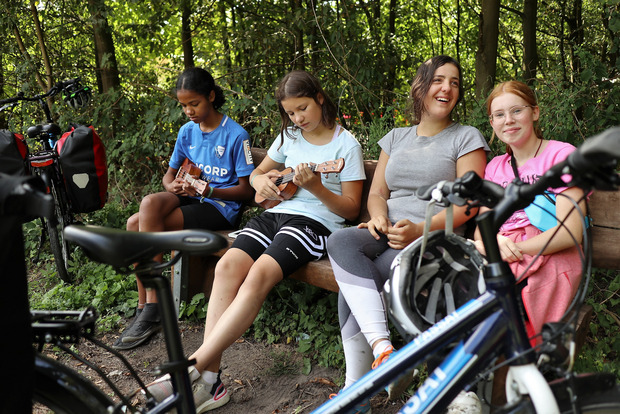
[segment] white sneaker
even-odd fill
[[[482,411],[481,403],[478,397],[475,393],[471,391],[469,392],[461,391],[453,401],[451,402],[446,411],[446,414],[480,414]]]
[[[188,371],[194,396],[194,400],[196,407],[196,413],[199,414],[215,409],[225,404],[230,400],[230,396],[223,384],[220,377],[221,371],[218,374],[216,384],[209,384],[205,382],[201,375],[194,366],[189,366]],[[147,389],[153,396],[158,403],[174,393],[169,373],[147,385]]]

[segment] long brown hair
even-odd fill
[[[536,96],[533,90],[525,83],[513,80],[509,81],[503,82],[495,86],[486,101],[487,113],[490,118],[491,116],[491,105],[493,100],[501,95],[508,93],[518,96],[528,103],[527,104],[533,107],[538,107]],[[538,125],[538,121],[534,121],[534,132],[536,136],[542,139],[542,133]],[[513,154],[510,146],[506,144],[506,152],[509,154]],[[494,142],[495,134],[494,130],[490,142]]]
[[[424,100],[431,86],[435,72],[438,68],[447,64],[452,64],[457,68],[459,75],[459,94],[457,104],[462,100],[464,93],[462,70],[458,61],[451,57],[446,55],[439,55],[427,60],[421,64],[417,71],[410,90],[408,108],[413,124],[419,124],[421,120],[422,115],[425,111]]]
[[[281,140],[280,147],[284,141],[284,132],[290,137],[293,137],[288,129],[292,125],[293,129],[300,128],[293,124],[281,103],[284,99],[291,98],[308,97],[313,99],[322,108],[322,123],[330,129],[334,127],[337,115],[337,108],[331,99],[325,92],[321,86],[317,78],[308,72],[300,70],[295,70],[284,76],[277,86],[275,94],[281,118],[281,125],[280,132]],[[323,102],[319,102],[319,95],[323,96]]]

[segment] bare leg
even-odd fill
[[[179,206],[178,199],[175,194],[164,192],[147,195],[141,202],[139,212],[131,216],[127,221],[127,230],[144,232],[182,230],[183,226],[183,216]],[[139,304],[150,303],[156,303],[157,299],[155,291],[151,290],[146,290],[139,279],[137,277],[137,283],[139,299]],[[161,262],[163,256],[159,254],[154,259]]]
[[[271,290],[283,277],[282,270],[278,264],[271,256],[263,255],[246,271],[251,260],[245,253],[237,249],[231,249],[219,260],[223,264],[216,267],[215,280],[232,279],[232,282],[215,284],[210,298],[207,320],[205,327],[205,338],[203,343],[200,347],[190,358],[197,358],[196,368],[201,372],[205,370],[217,372],[221,358],[222,353],[241,336],[253,323],[267,295]],[[247,277],[243,280],[242,273],[247,272]]]

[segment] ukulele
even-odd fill
[[[186,158],[183,162],[177,173],[176,178],[180,178],[189,183],[196,191],[199,196],[204,197],[206,191],[208,187],[209,183],[203,180],[199,179],[201,171],[196,165]]]
[[[291,198],[297,191],[297,186],[292,181],[294,177],[294,169],[290,167],[281,171],[273,170],[269,172],[278,172],[284,175],[277,178],[275,182],[274,182],[280,191],[280,195],[286,200]],[[325,174],[341,172],[344,167],[344,158],[340,158],[332,161],[328,161],[318,164],[310,164],[309,167],[313,172],[317,172]],[[279,204],[282,200],[276,200],[266,199],[258,195],[258,192],[255,196],[255,202],[267,210]]]

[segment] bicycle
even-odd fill
[[[620,177],[615,169],[620,159],[620,126],[590,138],[563,162],[556,165],[535,183],[530,185],[511,183],[505,189],[470,172],[457,180],[419,189],[417,196],[423,199],[473,207],[485,206],[493,209],[476,217],[486,252],[486,262],[480,266],[487,290],[476,298],[470,300],[417,336],[412,292],[415,287],[407,277],[416,266],[408,252],[421,247],[422,237],[404,249],[394,260],[390,277],[385,287],[390,318],[406,337],[415,338],[397,352],[388,360],[315,410],[313,414],[332,414],[346,412],[363,400],[372,396],[407,372],[426,361],[433,355],[442,357],[442,361],[401,409],[400,413],[418,413],[443,412],[462,390],[468,391],[501,366],[509,366],[506,384],[507,404],[493,412],[527,412],[548,413],[571,412],[620,412],[620,388],[614,375],[606,373],[577,375],[570,368],[575,355],[563,343],[570,334],[577,312],[565,323],[548,324],[543,331],[543,344],[534,349],[530,343],[519,307],[513,274],[508,264],[502,261],[496,236],[500,227],[513,212],[528,205],[549,187],[578,186],[588,192],[593,189],[606,191],[619,189]],[[439,230],[428,235],[443,240],[458,239],[471,249],[472,244],[457,236]],[[548,383],[542,371],[552,370],[558,378]],[[586,298],[584,288],[573,303],[576,307]],[[568,183],[561,179],[566,174],[573,176]],[[502,354],[506,359],[503,363],[495,365]],[[584,278],[587,285],[590,270],[589,266]],[[584,238],[584,251],[588,252],[588,241]],[[568,355],[568,368],[561,365]]]
[[[28,376],[27,362],[16,361],[17,372],[25,374],[20,387],[27,386],[30,380],[32,388],[28,390],[34,402],[41,404],[57,413],[69,414],[138,412],[152,414],[169,412],[175,408],[179,414],[193,414],[195,409],[188,368],[196,362],[184,356],[170,284],[161,271],[177,263],[182,254],[212,254],[225,247],[228,241],[218,234],[203,230],[186,230],[154,233],[129,231],[88,225],[69,225],[64,231],[67,240],[80,246],[92,260],[110,265],[129,275],[132,264],[136,264],[133,270],[145,286],[156,290],[157,294],[168,358],[157,370],[156,375],[171,374],[174,395],[157,404],[136,372],[124,356],[95,338],[96,312],[91,308],[81,311],[31,311],[31,324],[18,324],[19,329],[13,333],[22,340],[24,336],[37,346],[34,352],[34,380]],[[51,215],[53,200],[49,195],[42,194],[44,187],[40,177],[17,178],[0,174],[0,221],[2,230],[8,228],[12,217],[24,217],[30,214]],[[119,358],[135,380],[146,397],[146,407],[134,407],[130,400],[135,393],[130,396],[123,395],[101,369],[75,352],[67,345],[76,343],[82,338],[88,340]],[[44,345],[51,345],[64,351],[95,371],[105,382],[119,399],[116,403],[98,387],[75,371],[42,353]],[[27,297],[21,301],[14,298],[17,288],[11,287],[11,295],[4,289],[0,307],[4,306],[12,311],[9,323],[13,322],[13,314],[19,314],[23,307],[28,307]],[[171,250],[180,252],[167,263],[156,263],[152,258],[159,253]],[[16,277],[11,279],[26,285],[25,263],[22,255],[14,255],[13,262],[21,260],[22,272],[16,271]],[[14,248],[23,247],[21,240],[11,240]],[[8,269],[15,269],[8,263]]]
[[[45,114],[46,123],[32,126],[27,129],[27,136],[32,139],[36,139],[38,150],[28,154],[27,162],[30,173],[41,176],[55,202],[54,215],[46,219],[42,219],[42,230],[40,245],[42,245],[47,234],[56,265],[59,278],[68,283],[72,281],[72,276],[69,270],[69,261],[71,257],[70,244],[63,238],[62,229],[75,222],[66,188],[63,173],[59,161],[59,154],[54,146],[62,134],[61,128],[53,121],[47,99],[53,97],[59,93],[66,94],[65,99],[73,105],[80,106],[86,104],[90,99],[90,89],[81,86],[79,77],[75,79],[59,82],[50,88],[46,93],[28,97],[21,93],[11,98],[0,100],[0,112],[15,107],[21,102],[37,102]]]

